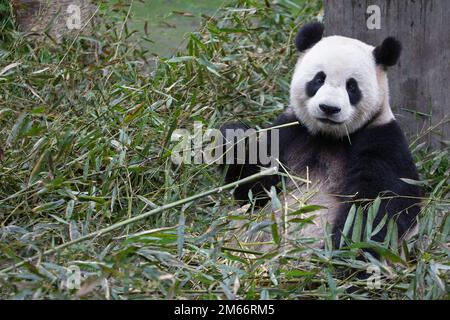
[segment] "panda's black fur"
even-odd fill
[[[328,165],[321,160],[320,155],[324,150],[345,158],[346,169],[342,173],[343,187],[338,194],[345,195],[355,195],[352,199],[342,198],[339,210],[333,230],[334,243],[339,244],[342,231],[350,208],[355,201],[361,206],[365,203],[360,201],[374,199],[380,195],[382,199],[376,219],[375,224],[379,223],[386,212],[390,219],[394,217],[398,227],[398,233],[401,238],[414,224],[416,217],[419,212],[421,191],[419,187],[405,182],[400,178],[418,180],[418,175],[409,150],[407,142],[396,121],[392,121],[386,125],[370,128],[364,127],[350,135],[348,139],[336,139],[328,136],[318,135],[312,136],[305,127],[300,124],[279,129],[280,151],[280,161],[287,168],[308,166],[312,170]],[[264,204],[268,199],[265,191],[278,184],[280,177],[275,175],[262,178],[258,181],[241,185],[234,191],[235,199],[243,202],[248,201],[248,194],[250,189],[260,205]],[[261,170],[261,166],[245,164],[246,165],[230,165],[226,175],[226,181],[231,182],[255,174]],[[297,121],[295,115],[288,110],[277,118],[273,126],[277,126]],[[238,124],[224,126],[221,130],[225,135],[225,129],[246,129],[246,125]],[[386,227],[372,239],[376,241],[384,240],[386,233]],[[301,159],[302,163],[293,163],[293,159]]]
[[[379,125],[372,125],[378,116],[377,114],[362,127],[345,137],[335,137],[321,133],[313,135],[301,124],[279,128],[280,161],[284,167],[299,175],[303,174],[306,167],[312,171],[326,171],[329,159],[338,158],[343,160],[340,184],[333,191],[338,195],[342,195],[333,225],[333,242],[335,246],[339,245],[342,232],[351,206],[355,203],[360,207],[367,211],[366,203],[380,195],[382,200],[374,222],[376,226],[386,214],[396,222],[398,229],[398,236],[401,237],[414,226],[420,207],[421,190],[418,186],[404,182],[403,178],[418,180],[418,174],[403,133],[395,120]],[[258,205],[263,205],[268,201],[267,190],[279,184],[279,175],[263,177],[257,181],[238,186],[234,192],[235,199],[243,202],[250,201],[248,196],[250,189]],[[397,62],[401,49],[400,44],[395,39],[389,38],[374,50],[375,63],[388,67]],[[302,29],[297,36],[296,45],[302,50],[308,49],[320,40],[324,28],[315,23]],[[226,183],[235,181],[254,174],[262,170],[259,164],[227,165]],[[278,126],[299,121],[289,106],[270,127]],[[226,129],[248,129],[244,124],[227,124],[220,129],[225,136]],[[383,242],[386,234],[386,226],[371,239]],[[321,36],[314,36],[315,30]]]

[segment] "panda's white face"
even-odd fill
[[[354,39],[332,35],[321,40],[299,58],[295,70],[291,84],[291,104],[298,119],[314,134],[320,132],[329,134],[338,137],[342,137],[359,129],[377,114],[383,113],[384,121],[390,120],[393,116],[389,106],[388,97],[388,89],[386,72],[376,64],[373,54],[374,47]]]

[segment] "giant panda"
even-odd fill
[[[319,239],[318,245],[324,245],[325,226],[331,227],[332,244],[337,248],[342,242],[342,235],[349,211],[354,204],[362,210],[365,223],[370,203],[379,196],[381,200],[373,225],[378,225],[386,215],[396,223],[399,239],[412,229],[420,209],[421,189],[417,186],[406,182],[402,178],[418,180],[418,174],[405,138],[390,108],[387,69],[397,63],[401,53],[401,43],[390,36],[378,46],[374,47],[355,39],[339,36],[323,37],[324,27],[321,23],[313,22],[304,25],[298,32],[295,42],[299,55],[291,81],[289,105],[271,126],[279,128],[279,141],[270,141],[269,135],[269,143],[279,143],[279,153],[280,171],[285,172],[285,177],[307,177],[310,182],[301,184],[298,180],[285,178],[289,193],[280,195],[283,211],[292,212],[306,205],[318,205],[320,209],[310,213],[311,221],[301,227],[289,227],[287,237],[292,240],[307,238]],[[270,190],[280,190],[280,175],[262,177],[256,181],[240,185],[234,189],[234,197],[242,203],[250,201],[261,207],[268,206],[271,212],[269,201]],[[261,165],[249,163],[247,158],[244,162],[224,165],[226,183],[230,183],[254,174],[262,169]],[[249,128],[241,122],[223,125],[221,131],[225,139],[229,130],[245,130]],[[379,242],[385,241],[387,222],[383,228],[370,239]],[[270,240],[269,232],[262,232],[257,241]],[[234,145],[229,140],[226,150],[231,151]]]

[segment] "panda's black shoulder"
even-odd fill
[[[351,138],[351,142],[354,142],[353,150],[358,153],[367,151],[376,152],[383,152],[390,151],[394,153],[405,151],[409,153],[407,141],[401,129],[396,121],[393,120],[388,123],[374,126],[368,126],[355,133]]]
[[[281,157],[283,160],[284,155],[292,146],[294,141],[299,140],[310,139],[311,136],[305,126],[300,123],[291,107],[287,107],[283,113],[278,116],[278,117],[272,125],[272,127],[280,127],[278,131],[279,133],[279,143],[280,147]]]
[[[417,179],[417,171],[413,161],[406,138],[397,121],[393,120],[388,123],[371,127],[367,127],[357,132],[351,139],[352,146],[350,149],[353,160],[360,160],[364,158],[369,159],[381,160],[400,176],[407,177],[413,179]]]
[[[287,141],[299,135],[303,135],[307,134],[307,130],[304,126],[300,124],[293,110],[289,107],[281,114],[280,114],[273,124],[272,126],[275,127],[279,126],[288,125],[288,126],[280,128],[281,134],[283,138]]]

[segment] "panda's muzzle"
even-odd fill
[[[327,118],[315,118],[319,121],[326,124],[335,125],[339,125],[343,123],[344,122],[337,122]]]
[[[324,104],[320,104],[319,107],[322,111],[323,112],[328,116],[336,114],[340,112],[341,110],[341,108],[333,106],[326,105]]]

